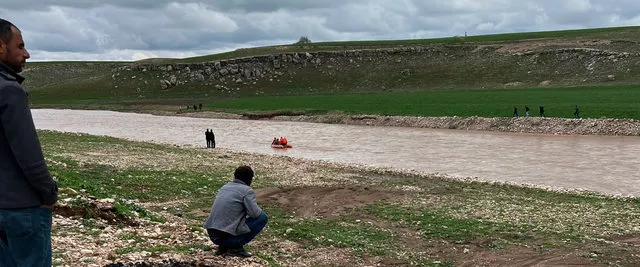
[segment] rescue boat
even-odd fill
[[[273,148],[280,149],[291,148],[293,147],[289,144],[285,145],[277,144],[271,144],[271,147]]]

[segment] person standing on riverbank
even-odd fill
[[[206,144],[207,148],[210,148],[211,147],[210,143],[211,145],[211,139],[209,131],[209,129],[206,129],[205,134]]]
[[[579,109],[577,105],[575,105],[574,112],[574,118],[580,118],[579,113]]]
[[[525,107],[525,117],[529,117],[529,110],[530,110],[528,106],[526,104]]]
[[[518,110],[516,106],[514,106],[513,109],[513,117],[518,117]]]
[[[545,117],[544,108],[543,106],[539,106],[539,113],[540,117]]]
[[[207,148],[215,148],[215,136],[212,129],[208,129],[205,131],[205,135],[207,146]]]
[[[30,266],[52,266],[51,230],[53,206],[57,200],[58,188],[47,167],[28,103],[28,95],[21,85],[24,79],[20,74],[26,61],[30,56],[26,49],[20,30],[9,21],[0,18],[0,170],[0,266],[7,267]]]

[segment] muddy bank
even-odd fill
[[[640,121],[628,119],[579,119],[526,117],[514,118],[506,118],[502,117],[494,118],[468,117],[417,117],[395,116],[374,116],[362,115],[358,116],[338,115],[318,116],[276,117],[276,119],[284,119],[298,121],[329,123],[337,123],[363,125],[412,127],[444,129],[475,130],[551,134],[588,135],[615,135],[636,136],[640,135]]]
[[[629,136],[640,136],[640,121],[632,119],[614,119],[610,118],[592,119],[547,118],[533,117],[520,117],[516,118],[506,117],[485,118],[481,117],[423,117],[401,116],[355,115],[350,115],[339,113],[335,113],[323,115],[272,116],[262,116],[208,112],[192,113],[178,114],[178,116],[184,116],[204,118],[243,119],[275,120],[337,124],[380,126],[408,127],[486,131],[494,131],[562,135],[606,135]],[[177,115],[164,113],[156,115]]]

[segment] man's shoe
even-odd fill
[[[223,255],[228,252],[229,248],[225,246],[218,246],[217,250],[215,251],[215,255]]]
[[[227,255],[232,256],[245,258],[253,256],[252,255],[252,254],[245,251],[243,247],[239,247],[241,248],[234,248],[230,249],[227,251]]]

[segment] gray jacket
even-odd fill
[[[37,207],[44,205],[53,205],[57,200],[58,186],[49,173],[37,135],[28,103],[27,94],[20,84],[25,79],[0,62],[0,209],[13,209]]]
[[[216,195],[210,214],[204,224],[204,229],[214,229],[234,235],[239,235],[251,232],[245,222],[247,217],[256,218],[262,214],[262,211],[257,204],[253,189],[240,180],[235,179],[222,187]]]

